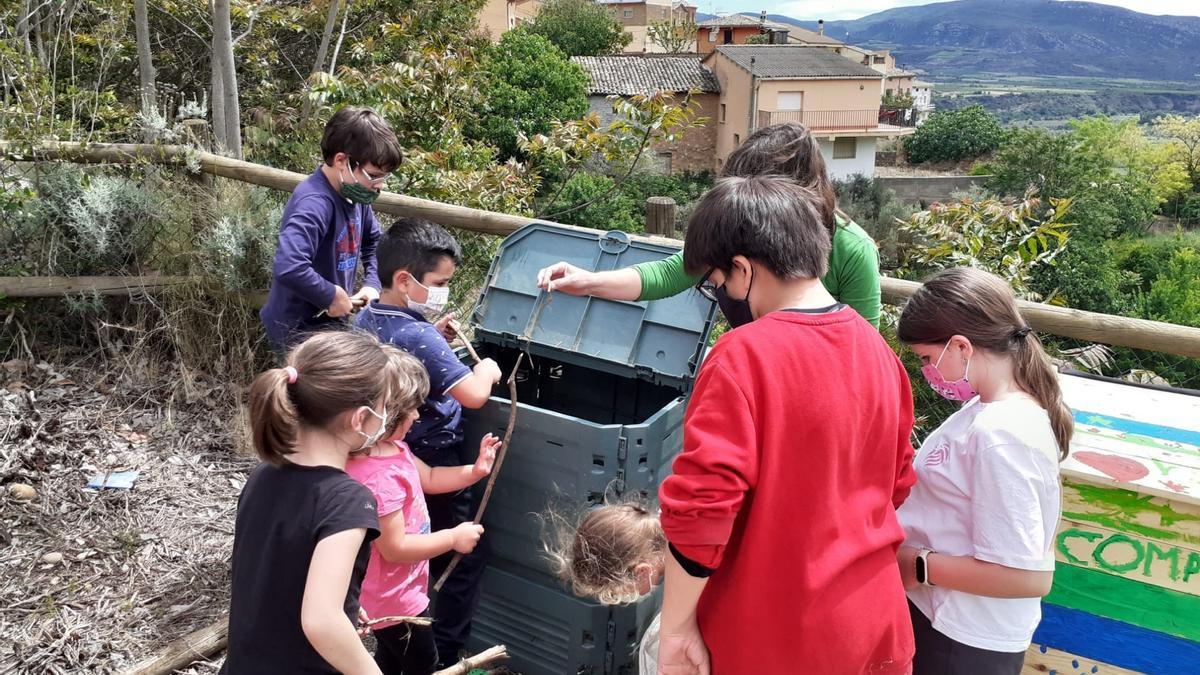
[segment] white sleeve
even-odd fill
[[[1057,472],[1048,459],[1037,450],[1022,444],[1005,444],[983,448],[974,458],[972,489],[972,538],[976,559],[1018,569],[1048,571],[1054,570],[1052,546],[1059,509],[1058,498]]]
[[[661,614],[657,614],[654,618],[644,635],[639,648],[639,671],[641,675],[657,675],[658,670],[657,666],[658,660],[660,626]]]

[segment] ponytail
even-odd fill
[[[1018,331],[1013,338],[1016,343],[1013,372],[1016,383],[1020,388],[1034,398],[1047,412],[1060,452],[1060,461],[1065,460],[1069,453],[1070,442],[1073,435],[1073,416],[1071,410],[1064,402],[1056,373],[1050,362],[1038,337],[1026,328]]]
[[[316,334],[297,346],[288,354],[288,366],[269,370],[259,375],[251,385],[250,400],[252,442],[259,459],[277,465],[285,463],[288,456],[296,451],[301,427],[325,428],[332,424],[341,413],[363,406],[374,407],[387,396],[397,375],[391,364],[389,353],[395,348],[385,348],[375,336],[361,331],[329,331]]]
[[[276,368],[259,374],[251,386],[250,399],[252,444],[260,460],[279,465],[285,456],[294,452],[298,429],[297,414],[288,394],[289,378],[284,368]]]

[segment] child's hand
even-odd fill
[[[360,637],[364,637],[371,632],[370,619],[365,609],[360,607],[358,614],[358,622],[357,631]]]
[[[502,373],[497,363],[492,358],[484,358],[479,363],[474,366],[473,371],[477,375],[481,374],[489,379],[494,384],[499,382],[502,376]]]
[[[447,312],[433,324],[448,342],[452,342],[459,337],[460,324],[455,320],[456,316],[455,312]]]
[[[335,295],[331,304],[326,310],[328,315],[333,318],[340,318],[349,315],[353,309],[354,305],[350,297],[341,286],[335,286]]]
[[[496,456],[502,444],[501,440],[489,433],[481,440],[478,457],[472,469],[472,474],[478,479],[486,476],[490,474],[492,470]]]
[[[369,304],[370,301],[379,299],[379,295],[378,291],[372,287],[364,286],[349,299],[354,307],[359,308]]]
[[[472,552],[476,546],[484,531],[483,526],[470,522],[466,522],[458,525],[451,530],[452,544],[453,550],[464,555]]]

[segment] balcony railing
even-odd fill
[[[916,116],[914,111],[904,110],[863,109],[859,110],[828,110],[758,111],[758,128],[784,122],[798,122],[813,130],[823,131],[838,130],[846,131],[855,130],[872,130],[882,126],[891,126],[908,127],[915,126]]]

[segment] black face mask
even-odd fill
[[[749,301],[749,295],[752,287],[753,279],[752,273],[745,298],[739,300],[731,298],[727,293],[725,283],[715,289],[716,300],[722,312],[725,316],[732,329],[752,322],[754,318]]]

